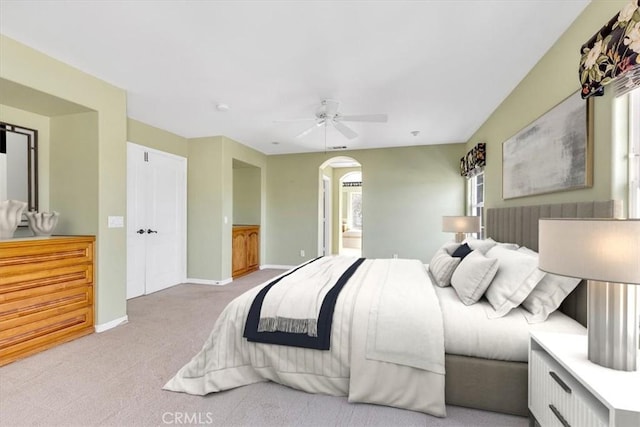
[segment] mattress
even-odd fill
[[[494,311],[488,301],[484,298],[472,305],[464,305],[457,296],[455,289],[450,286],[443,288],[435,286],[443,316],[445,344],[445,353],[450,354],[490,359],[523,362],[527,362],[528,354],[529,332],[534,331],[551,331],[569,333],[585,333],[586,329],[576,321],[559,311],[553,312],[545,322],[533,324],[529,324],[523,314],[525,310],[519,307],[512,310],[505,317],[494,319],[489,319],[486,310]]]

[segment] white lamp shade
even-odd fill
[[[442,216],[442,232],[470,233],[479,232],[481,227],[480,222],[480,216]]]
[[[584,219],[540,219],[539,224],[539,267],[544,271],[557,274],[597,281],[633,284],[640,284],[640,220]]]

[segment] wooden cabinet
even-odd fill
[[[59,344],[93,332],[94,318],[94,236],[61,236],[54,237],[0,240],[0,366]]]
[[[233,227],[232,236],[232,277],[235,278],[249,273],[259,269],[259,253],[260,249],[259,240],[259,226],[255,225],[238,225]]]

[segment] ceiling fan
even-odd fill
[[[317,109],[314,118],[287,120],[283,120],[279,122],[303,121],[314,120],[315,122],[313,125],[296,136],[296,138],[301,138],[312,132],[315,129],[322,126],[326,126],[330,124],[334,126],[336,130],[349,139],[355,139],[358,135],[356,132],[342,122],[387,122],[387,114],[343,115],[338,112],[340,102],[332,99],[325,99]]]

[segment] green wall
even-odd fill
[[[441,216],[462,214],[464,210],[464,180],[459,174],[459,160],[465,149],[464,143],[443,145],[347,151],[334,154],[353,158],[362,165],[363,183],[363,256],[373,258],[389,258],[394,254],[407,258],[416,258],[427,262],[442,243],[452,238],[449,234],[441,232]],[[267,264],[284,265],[295,265],[316,256],[318,250],[319,210],[319,167],[333,155],[321,153],[268,156],[267,197]],[[305,251],[306,257],[300,257],[300,249]]]
[[[222,264],[222,249],[219,243],[222,239],[223,220],[222,191],[223,182],[222,175],[222,137],[217,137],[190,139],[188,146],[187,211],[188,224],[187,239],[187,276],[194,279],[213,280],[220,280],[225,279],[221,276]]]
[[[98,189],[98,114],[93,112],[75,114],[52,117],[50,130],[52,147],[50,163],[51,209],[60,212],[60,216],[56,232],[60,234],[95,235],[99,234]]]
[[[233,173],[233,224],[240,224],[251,225],[260,224],[261,220],[261,177],[260,168],[249,166],[242,166],[247,164],[237,165],[241,162],[234,162]]]
[[[260,183],[259,191],[260,211],[257,223],[261,225],[261,238],[264,243],[266,194],[265,190],[266,174],[266,156],[261,153],[223,136],[188,139],[188,278],[209,281],[224,281],[231,278],[231,248],[234,201],[233,189],[234,181],[233,165],[234,159],[259,169]],[[261,260],[265,260],[265,246],[261,244]]]
[[[188,157],[188,140],[178,135],[172,133],[129,118],[127,121],[127,140],[134,143],[165,152],[184,157]]]
[[[96,234],[96,270],[95,274],[96,296],[96,323],[100,325],[124,318],[126,314],[126,236],[124,228],[108,228],[108,215],[126,215],[126,92],[0,34],[0,87],[3,105],[51,118],[50,153],[50,207],[75,216],[72,211],[76,206],[62,191],[84,201],[83,210],[93,217],[82,220],[78,227]],[[81,178],[74,181],[65,179],[66,167],[72,168],[74,173],[85,172]],[[66,130],[62,129],[65,119],[70,126],[71,142],[63,141]],[[79,158],[74,152],[64,153],[65,148],[83,150],[88,157]],[[69,187],[63,190],[53,188],[56,181],[68,183]],[[74,166],[73,161],[87,162],[93,169]],[[80,147],[82,135],[86,136],[89,147]],[[75,232],[75,225],[62,225]],[[44,133],[49,131],[44,127],[37,129]],[[74,117],[62,118],[74,114],[80,114]],[[80,113],[91,112],[86,117]]]
[[[613,87],[607,88],[605,97],[595,97],[594,122],[594,184],[592,188],[505,200],[502,197],[502,143],[574,92],[579,90],[578,68],[581,46],[627,4],[628,0],[597,1],[592,2],[514,90],[492,114],[467,143],[467,149],[471,149],[478,142],[487,142],[487,165],[485,171],[485,206],[490,207],[597,200],[616,199],[627,201],[626,167],[627,140],[620,130],[614,129],[613,119],[617,109],[625,109],[612,95]]]

